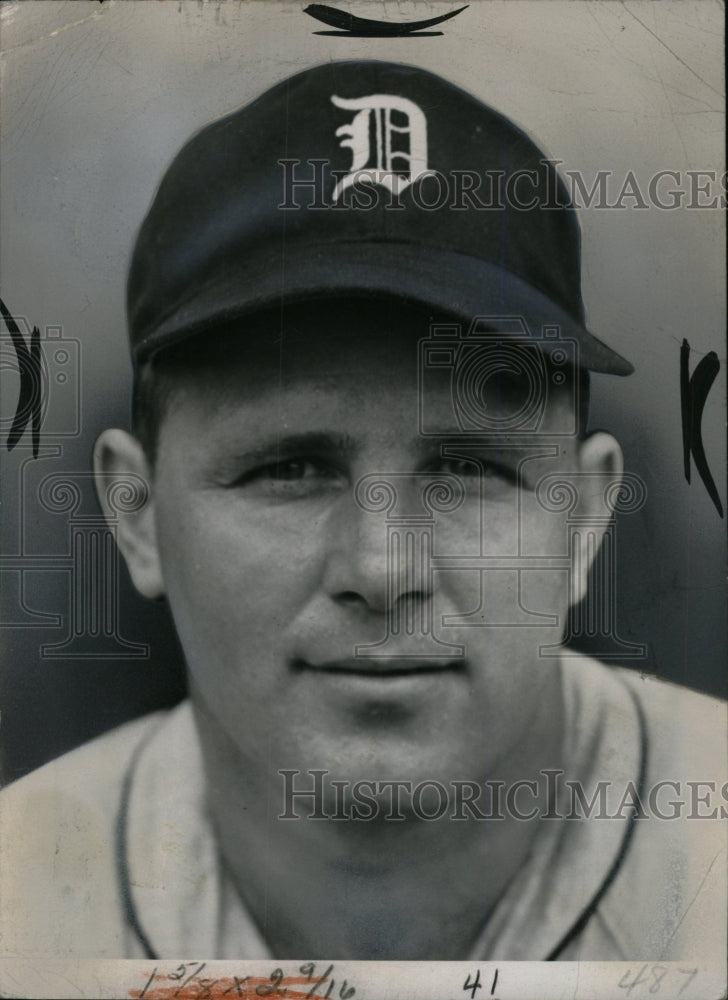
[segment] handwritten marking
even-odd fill
[[[468,4],[446,14],[422,20],[409,22],[392,22],[360,17],[324,4],[314,3],[304,8],[304,12],[318,20],[339,30],[320,34],[343,34],[360,37],[389,37],[408,36],[448,20],[467,8]],[[442,34],[441,31],[427,34]]]
[[[157,967],[155,967],[150,976],[143,990],[139,994],[139,1000],[147,995],[148,988],[151,984],[155,977],[157,973]]]
[[[17,324],[4,303],[0,298],[0,312],[9,331],[16,355],[20,380],[20,389],[13,423],[7,441],[7,448],[9,452],[17,445],[30,419],[32,423],[32,437],[33,457],[38,458],[41,421],[42,395],[42,376],[41,367],[42,351],[38,326],[32,328],[30,348],[28,348]]]
[[[678,972],[688,976],[688,979],[684,982],[679,991],[679,994],[683,994],[682,993],[692,981],[697,974],[698,970],[697,968],[689,969],[684,969],[680,968]]]
[[[462,989],[465,991],[471,991],[471,1000],[475,1000],[476,995],[476,991],[482,988],[482,985],[480,981],[480,969],[476,969],[476,978],[471,982],[471,975],[469,972]]]
[[[628,969],[622,976],[617,984],[619,988],[624,990],[627,997],[631,995],[632,991],[639,987],[638,993],[642,995],[647,994],[656,994],[660,991],[664,982],[669,978],[671,990],[676,986],[672,973],[689,977],[681,983],[678,995],[682,994],[698,972],[698,968],[671,970],[668,966],[658,963],[650,965],[646,963],[641,966],[636,975],[632,979],[632,969]]]
[[[680,355],[680,377],[683,443],[684,472],[687,482],[691,483],[691,454],[703,483],[721,518],[723,517],[723,510],[716,486],[709,468],[702,439],[702,431],[701,424],[704,407],[710,390],[720,370],[720,363],[716,352],[711,351],[700,360],[691,377],[689,371],[690,344],[683,338]]]
[[[316,975],[316,963],[307,963],[299,968],[300,975],[285,976],[281,968],[276,968],[269,976],[259,977],[234,975],[230,977],[202,978],[199,974],[206,968],[207,962],[187,962],[179,964],[172,972],[160,972],[156,965],[142,989],[129,989],[128,996],[134,1000],[221,1000],[231,996],[240,1000],[257,1000],[261,997],[285,997],[289,1000],[329,1000],[336,995],[341,1000],[351,1000],[357,991],[344,979],[335,995],[336,981],[331,977],[335,966],[330,964],[323,974]],[[328,983],[325,995],[317,991]]]
[[[172,976],[157,974],[155,970],[144,990],[129,989],[128,996],[134,1000],[221,1000],[232,995],[240,1000],[256,1000],[270,993],[259,993],[257,988],[272,989],[270,977],[223,977],[216,980],[201,982],[193,978],[184,986],[180,987],[175,981],[168,985]],[[309,983],[308,977],[290,976],[280,979],[279,987],[284,987],[286,996],[292,1000],[325,1000],[322,994],[311,993],[309,989],[291,989],[291,987],[308,987]]]

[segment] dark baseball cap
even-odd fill
[[[165,174],[136,240],[128,281],[127,302],[131,348],[135,363],[187,337],[212,333],[251,313],[298,301],[356,296],[396,296],[468,322],[476,316],[521,317],[537,343],[545,326],[576,342],[580,367],[625,376],[633,366],[586,329],[580,283],[580,229],[568,193],[554,166],[522,130],[479,100],[431,72],[410,66],[376,61],[344,61],[308,69],[274,86],[253,102],[204,128],[183,147]]]

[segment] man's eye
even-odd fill
[[[438,471],[456,475],[461,478],[490,479],[513,483],[517,482],[517,476],[514,470],[501,463],[486,461],[472,461],[464,459],[444,457],[438,465]]]
[[[439,464],[440,471],[462,477],[478,476],[480,472],[477,464],[462,459],[452,458],[443,458]]]
[[[322,471],[314,462],[308,460],[290,459],[266,466],[259,473],[260,477],[276,481],[290,482],[308,479],[321,475]]]
[[[249,493],[273,496],[290,497],[307,496],[327,491],[338,486],[342,480],[342,474],[330,465],[322,461],[306,458],[284,459],[258,466],[239,477],[231,485],[236,488],[244,489]]]

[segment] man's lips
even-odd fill
[[[292,661],[292,669],[297,672],[309,671],[330,674],[354,675],[379,678],[413,677],[420,675],[440,674],[449,672],[464,673],[466,668],[466,662],[463,658],[443,659],[415,656],[409,657],[359,657],[331,660],[313,663],[299,657]]]

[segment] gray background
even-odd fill
[[[122,571],[120,631],[126,641],[150,645],[147,658],[44,657],[41,645],[62,642],[68,630],[68,515],[50,512],[37,501],[40,482],[49,474],[70,472],[81,485],[83,502],[76,515],[97,513],[87,478],[93,440],[105,425],[128,425],[130,378],[123,305],[126,263],[133,236],[167,162],[192,132],[301,68],[334,59],[374,57],[426,66],[471,91],[524,127],[547,153],[589,177],[602,168],[621,178],[631,169],[644,187],[657,170],[724,169],[722,6],[713,2],[612,3],[599,0],[478,2],[443,27],[439,37],[380,40],[321,36],[300,3],[49,1],[1,5],[2,54],[0,292],[11,310],[39,327],[56,326],[80,344],[80,425],[74,437],[74,409],[49,374],[53,410],[44,429],[42,457],[32,461],[28,435],[11,455],[3,449],[2,682],[2,778],[6,781],[116,722],[182,696],[180,657],[163,607],[137,599]],[[619,518],[618,622],[621,639],[648,644],[648,657],[636,666],[689,686],[725,694],[725,530],[694,469],[691,487],[683,480],[678,351],[683,336],[692,344],[691,369],[709,349],[721,358],[721,374],[708,399],[703,424],[707,456],[725,506],[725,225],[720,210],[590,210],[582,211],[584,294],[591,328],[633,361],[638,372],[628,380],[595,377],[592,426],[608,426],[623,443],[627,468],[645,478],[648,502],[639,512]],[[362,15],[403,20],[442,13],[458,4],[372,3],[350,5]],[[3,340],[3,447],[17,398],[18,378]],[[24,578],[11,558],[24,552]]]

